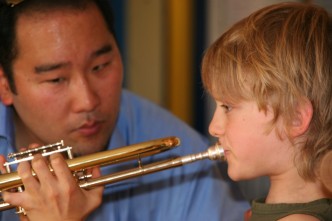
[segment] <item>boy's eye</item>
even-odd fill
[[[232,108],[229,106],[225,104],[222,104],[221,106],[224,110],[225,108],[225,111],[226,113],[230,111],[231,111]]]

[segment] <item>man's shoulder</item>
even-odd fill
[[[156,120],[161,121],[170,121],[173,123],[180,123],[180,124],[184,123],[179,118],[174,115],[168,110],[161,106],[141,96],[135,94],[127,90],[123,90],[121,100],[120,111],[120,115],[125,115],[128,120],[128,117],[133,117],[137,119],[143,119],[147,121],[153,121],[157,124]]]
[[[146,99],[126,90],[123,90],[120,112],[117,127],[122,133],[131,138],[146,139],[144,140],[168,136],[179,136],[184,143],[190,145],[201,145],[207,143],[207,138],[193,129],[193,128],[166,109]]]
[[[164,108],[150,100],[140,95],[134,93],[126,89],[124,89],[122,90],[121,101],[121,106],[135,108],[133,109],[146,108],[155,108],[164,111]]]

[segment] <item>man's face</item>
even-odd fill
[[[27,145],[32,142],[36,142],[40,144],[49,144],[63,139],[66,145],[72,146],[76,154],[86,154],[98,151],[104,148],[113,130],[118,115],[122,80],[122,73],[123,69],[120,54],[113,35],[109,31],[106,24],[97,8],[93,5],[82,11],[68,9],[42,13],[23,15],[18,19],[17,28],[17,41],[18,55],[13,64],[14,79],[17,90],[17,95],[11,93],[11,102],[17,113],[15,120],[16,140],[17,145]]]

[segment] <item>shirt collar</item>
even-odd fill
[[[0,126],[0,141],[3,146],[5,141],[7,144],[7,146],[9,146],[13,147],[14,141],[14,132],[13,115],[13,111],[12,107],[6,106],[4,105],[0,102]]]

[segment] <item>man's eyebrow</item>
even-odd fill
[[[68,66],[69,63],[63,62],[65,63],[60,63],[48,64],[40,65],[35,67],[35,73],[39,74],[55,70],[59,69],[63,67]]]
[[[104,46],[92,53],[91,57],[94,58],[100,56],[100,55],[108,53],[112,51],[112,46],[110,45],[106,45]]]
[[[56,70],[69,65],[69,63],[65,62],[59,62],[61,63],[48,64],[40,65],[35,67],[35,73],[39,74],[51,71]],[[94,58],[100,56],[100,55],[108,53],[112,51],[112,46],[110,45],[106,45],[95,51],[91,54],[91,58]]]

